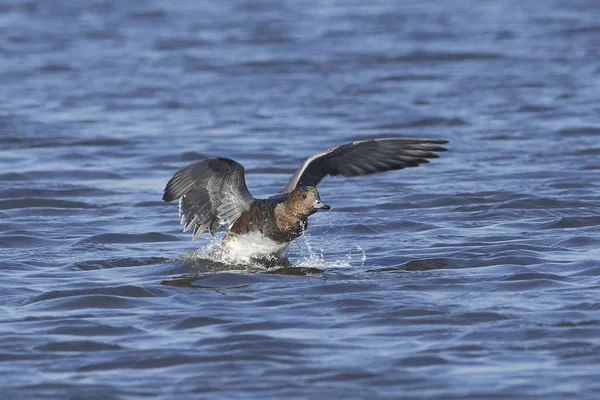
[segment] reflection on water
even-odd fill
[[[447,268],[448,264],[447,260],[440,258],[434,258],[432,259],[428,259],[412,260],[403,265],[396,267],[392,267],[380,268],[366,271],[369,272],[375,272],[398,271],[423,271],[441,269]]]
[[[169,286],[174,286],[192,288],[209,290],[213,290],[220,293],[225,294],[225,290],[246,288],[249,285],[243,284],[226,287],[219,287],[203,286],[195,283],[204,279],[208,278],[210,276],[194,275],[189,276],[184,276],[176,277],[172,279],[162,281],[161,284]]]

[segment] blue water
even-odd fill
[[[0,385],[5,399],[239,398],[600,399],[600,18],[600,3],[594,0],[518,1],[241,1],[116,1],[0,0]],[[327,178],[319,187],[322,198],[334,211],[313,215],[308,235],[297,240],[288,254],[296,269],[277,271],[231,269],[206,257],[213,244],[207,234],[195,241],[181,231],[176,205],[161,202],[163,186],[177,169],[201,157],[226,156],[245,165],[248,185],[255,198],[279,192],[301,161],[318,151],[357,139],[394,135],[448,139],[450,152],[422,167],[354,179]]]

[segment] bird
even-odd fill
[[[244,168],[240,163],[225,157],[202,159],[178,170],[166,185],[162,198],[166,203],[179,199],[179,212],[184,233],[192,229],[192,238],[195,239],[207,230],[213,236],[223,227],[228,231],[220,243],[223,249],[245,248],[246,260],[266,260],[287,263],[287,249],[291,242],[305,233],[308,228],[308,217],[322,210],[331,210],[330,206],[322,202],[317,187],[326,176],[354,177],[418,166],[440,156],[434,152],[448,151],[442,145],[449,141],[438,139],[397,137],[385,137],[352,142],[331,148],[308,157],[290,178],[286,186],[278,193],[266,199],[253,198],[247,187]]]

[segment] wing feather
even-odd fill
[[[229,228],[250,205],[254,200],[246,185],[243,166],[235,161],[224,158],[216,158],[199,161],[181,169],[168,182],[164,191],[163,200],[168,202],[179,198],[179,211],[181,218],[181,223],[184,227],[184,233],[193,228],[193,239],[208,229],[212,235],[224,224]]]
[[[413,138],[382,138],[355,142],[332,148],[309,157],[295,173],[280,194],[288,193],[296,188],[306,186],[317,186],[325,176],[340,176],[348,177],[364,175],[416,166],[430,161],[426,159],[440,157],[433,152],[447,151],[447,149],[438,145],[447,143],[447,140]]]

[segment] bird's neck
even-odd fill
[[[296,213],[286,202],[279,204],[275,206],[274,210],[275,220],[277,225],[280,230],[284,231],[288,231],[297,228],[299,223],[304,226],[308,216],[301,216]]]

